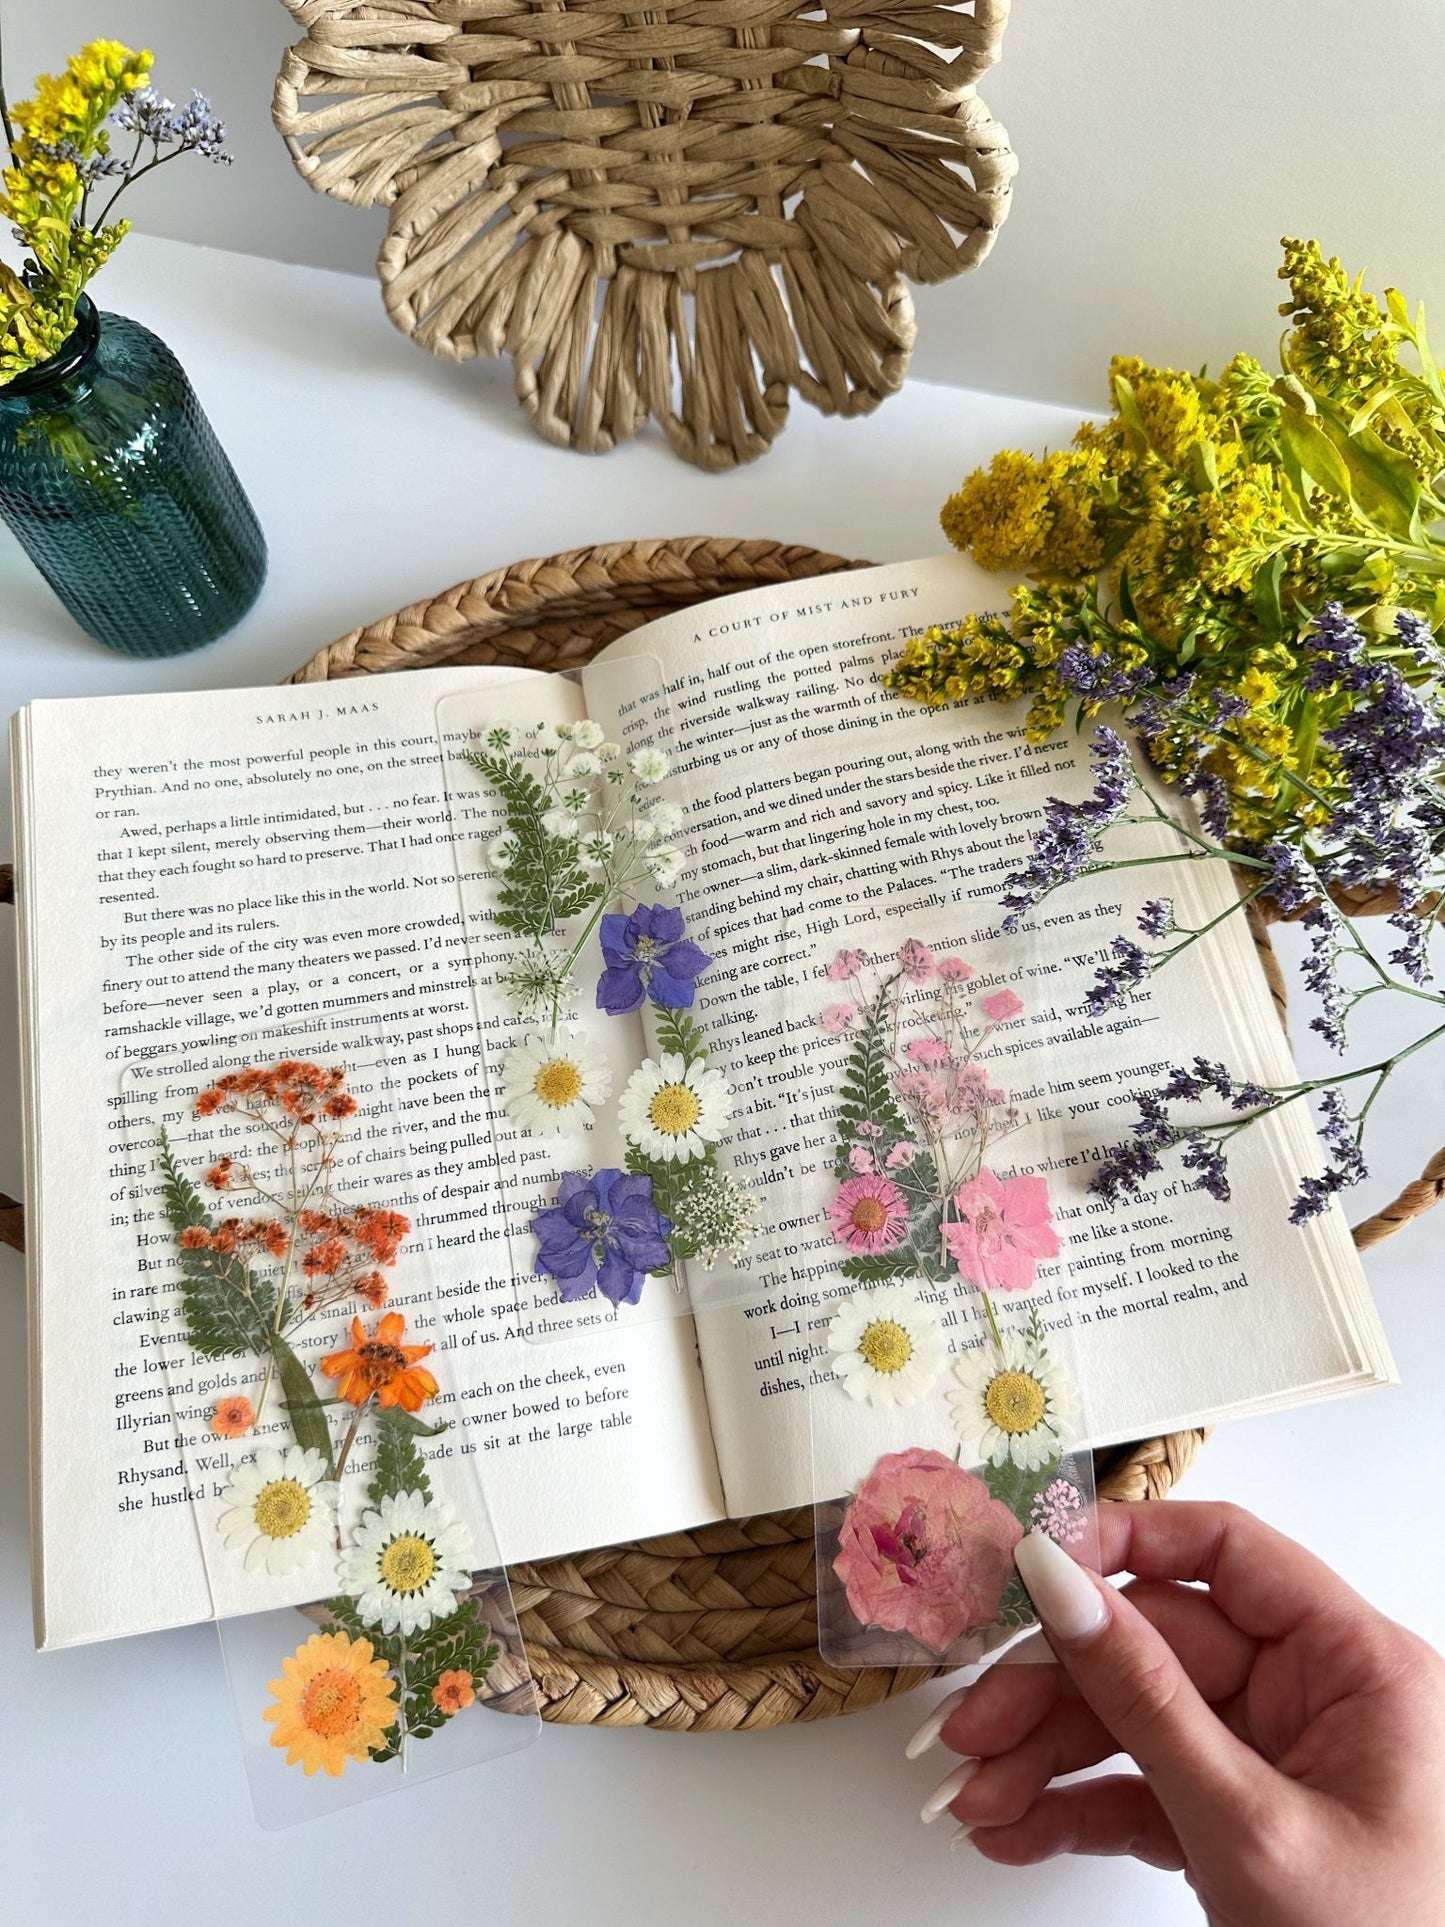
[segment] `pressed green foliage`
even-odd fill
[[[541,823],[550,806],[546,791],[520,763],[478,750],[466,758],[495,789],[504,807],[508,830],[517,838],[517,853],[499,883],[497,920],[504,929],[521,936],[540,938],[599,901],[603,885],[581,867],[574,841],[552,836]]]
[[[379,1506],[384,1499],[408,1492],[418,1492],[428,1502],[433,1495],[423,1459],[410,1427],[401,1422],[407,1415],[396,1410],[384,1410],[378,1416],[376,1468],[369,1489],[369,1497],[373,1505]]]
[[[219,1358],[268,1353],[272,1346],[277,1296],[273,1285],[250,1279],[243,1264],[232,1253],[179,1248],[179,1257],[188,1342],[205,1358]],[[215,1228],[197,1191],[177,1165],[164,1128],[159,1135],[165,1211],[178,1244],[186,1229],[198,1228],[210,1232]]]

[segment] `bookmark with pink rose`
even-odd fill
[[[1048,1178],[1060,1165],[1046,1093],[1043,1009],[1047,961],[1021,949],[1006,981],[991,954],[985,975],[961,948],[915,934],[869,932],[869,944],[845,945],[820,961],[813,979],[819,1025],[836,1050],[836,1126],[828,1165],[806,1181],[834,1260],[820,1280],[810,1401],[818,1541],[820,1650],[842,1665],[961,1664],[982,1657],[1036,1618],[1014,1564],[1014,1549],[1027,1531],[1045,1532],[1088,1563],[1094,1535],[1092,1470],[1073,1346],[1067,1259]]]

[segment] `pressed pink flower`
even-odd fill
[[[827,976],[834,982],[846,982],[860,971],[866,963],[866,954],[859,950],[840,949],[828,967]]]
[[[959,1221],[944,1223],[942,1236],[962,1275],[980,1289],[1010,1291],[1029,1289],[1035,1282],[1038,1260],[1058,1257],[1061,1245],[1052,1225],[1046,1179],[1028,1173],[1002,1180],[986,1167],[955,1194],[951,1203]]]
[[[882,1135],[882,1128],[877,1124],[868,1120],[862,1120],[855,1126],[856,1136],[862,1139],[876,1139]]]
[[[919,940],[910,938],[904,942],[898,953],[898,960],[904,972],[913,983],[921,985],[928,982],[934,973],[935,963],[933,954],[929,948]]]
[[[819,1020],[823,1029],[830,1035],[839,1035],[847,1031],[858,1014],[858,1007],[851,1003],[836,1003],[825,1008],[822,1012]]]
[[[894,1145],[887,1155],[884,1166],[888,1169],[906,1168],[912,1164],[917,1154],[917,1149],[912,1143],[900,1142]]]
[[[872,1174],[855,1176],[842,1184],[829,1207],[830,1226],[834,1239],[854,1254],[871,1255],[890,1249],[903,1239],[909,1214],[903,1192],[887,1177]]]
[[[849,1150],[848,1161],[851,1168],[855,1173],[867,1175],[873,1173],[874,1163],[872,1153],[862,1145],[855,1145]]]
[[[934,1653],[943,1654],[964,1631],[993,1624],[1012,1573],[1014,1549],[1023,1536],[1023,1528],[1008,1507],[991,1497],[984,1482],[938,1451],[912,1448],[880,1458],[844,1514],[833,1569],[844,1586],[849,1607],[860,1624],[909,1634]]]
[[[937,969],[940,980],[950,984],[966,982],[975,975],[975,967],[959,956],[945,956],[937,960]]]
[[[941,1116],[947,1109],[948,1094],[945,1085],[937,1078],[923,1071],[907,1072],[898,1079],[897,1086],[899,1095],[918,1110],[928,1116]]]
[[[939,1065],[947,1062],[949,1058],[949,1048],[941,1039],[930,1037],[912,1039],[906,1047],[906,1054],[912,1062],[924,1065]]]
[[[1001,989],[982,999],[981,1007],[985,1015],[991,1022],[1000,1023],[1008,1021],[1020,1015],[1024,1009],[1023,1001],[1010,989]]]

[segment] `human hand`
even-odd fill
[[[1131,1855],[1157,1867],[1184,1871],[1214,1927],[1375,1927],[1381,1915],[1420,1926],[1445,1920],[1445,1663],[1427,1644],[1378,1612],[1313,1555],[1242,1510],[1226,1505],[1156,1502],[1099,1506],[1101,1567],[1138,1576],[1120,1591],[1106,1585],[1041,1534],[1024,1539],[1016,1557],[1059,1665],[1002,1662],[940,1706],[909,1743],[910,1759],[939,1739],[965,1758],[924,1807],[925,1820],[950,1809],[977,1851],[999,1864],[1026,1865],[1064,1853]],[[1127,1751],[1143,1774],[1109,1776],[1061,1789],[1050,1781]]]

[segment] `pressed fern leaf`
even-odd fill
[[[272,1345],[276,1297],[274,1285],[252,1279],[235,1254],[180,1248],[178,1253],[182,1279],[182,1293],[188,1340],[193,1349],[208,1359],[267,1353]],[[160,1161],[163,1178],[164,1207],[178,1246],[182,1233],[189,1228],[215,1229],[200,1197],[175,1160],[165,1130],[160,1131]]]
[[[378,1416],[377,1454],[375,1474],[369,1488],[369,1497],[373,1505],[379,1506],[385,1498],[416,1491],[426,1500],[431,1500],[432,1494],[423,1456],[417,1447],[411,1427],[399,1421],[401,1415],[393,1411],[381,1411]]]
[[[535,938],[546,936],[599,900],[604,884],[581,869],[575,842],[550,835],[541,822],[551,805],[546,791],[523,766],[504,757],[474,751],[466,758],[496,791],[503,804],[508,828],[517,840],[518,852],[500,880],[497,922],[513,934]]]
[[[898,1141],[911,1141],[909,1130],[894,1102],[888,1075],[884,1023],[877,1007],[866,1012],[846,1064],[838,1115],[839,1141],[834,1173],[842,1180],[850,1176],[849,1149],[858,1142],[857,1127],[861,1122],[876,1127],[880,1135],[873,1140],[883,1155]]]

